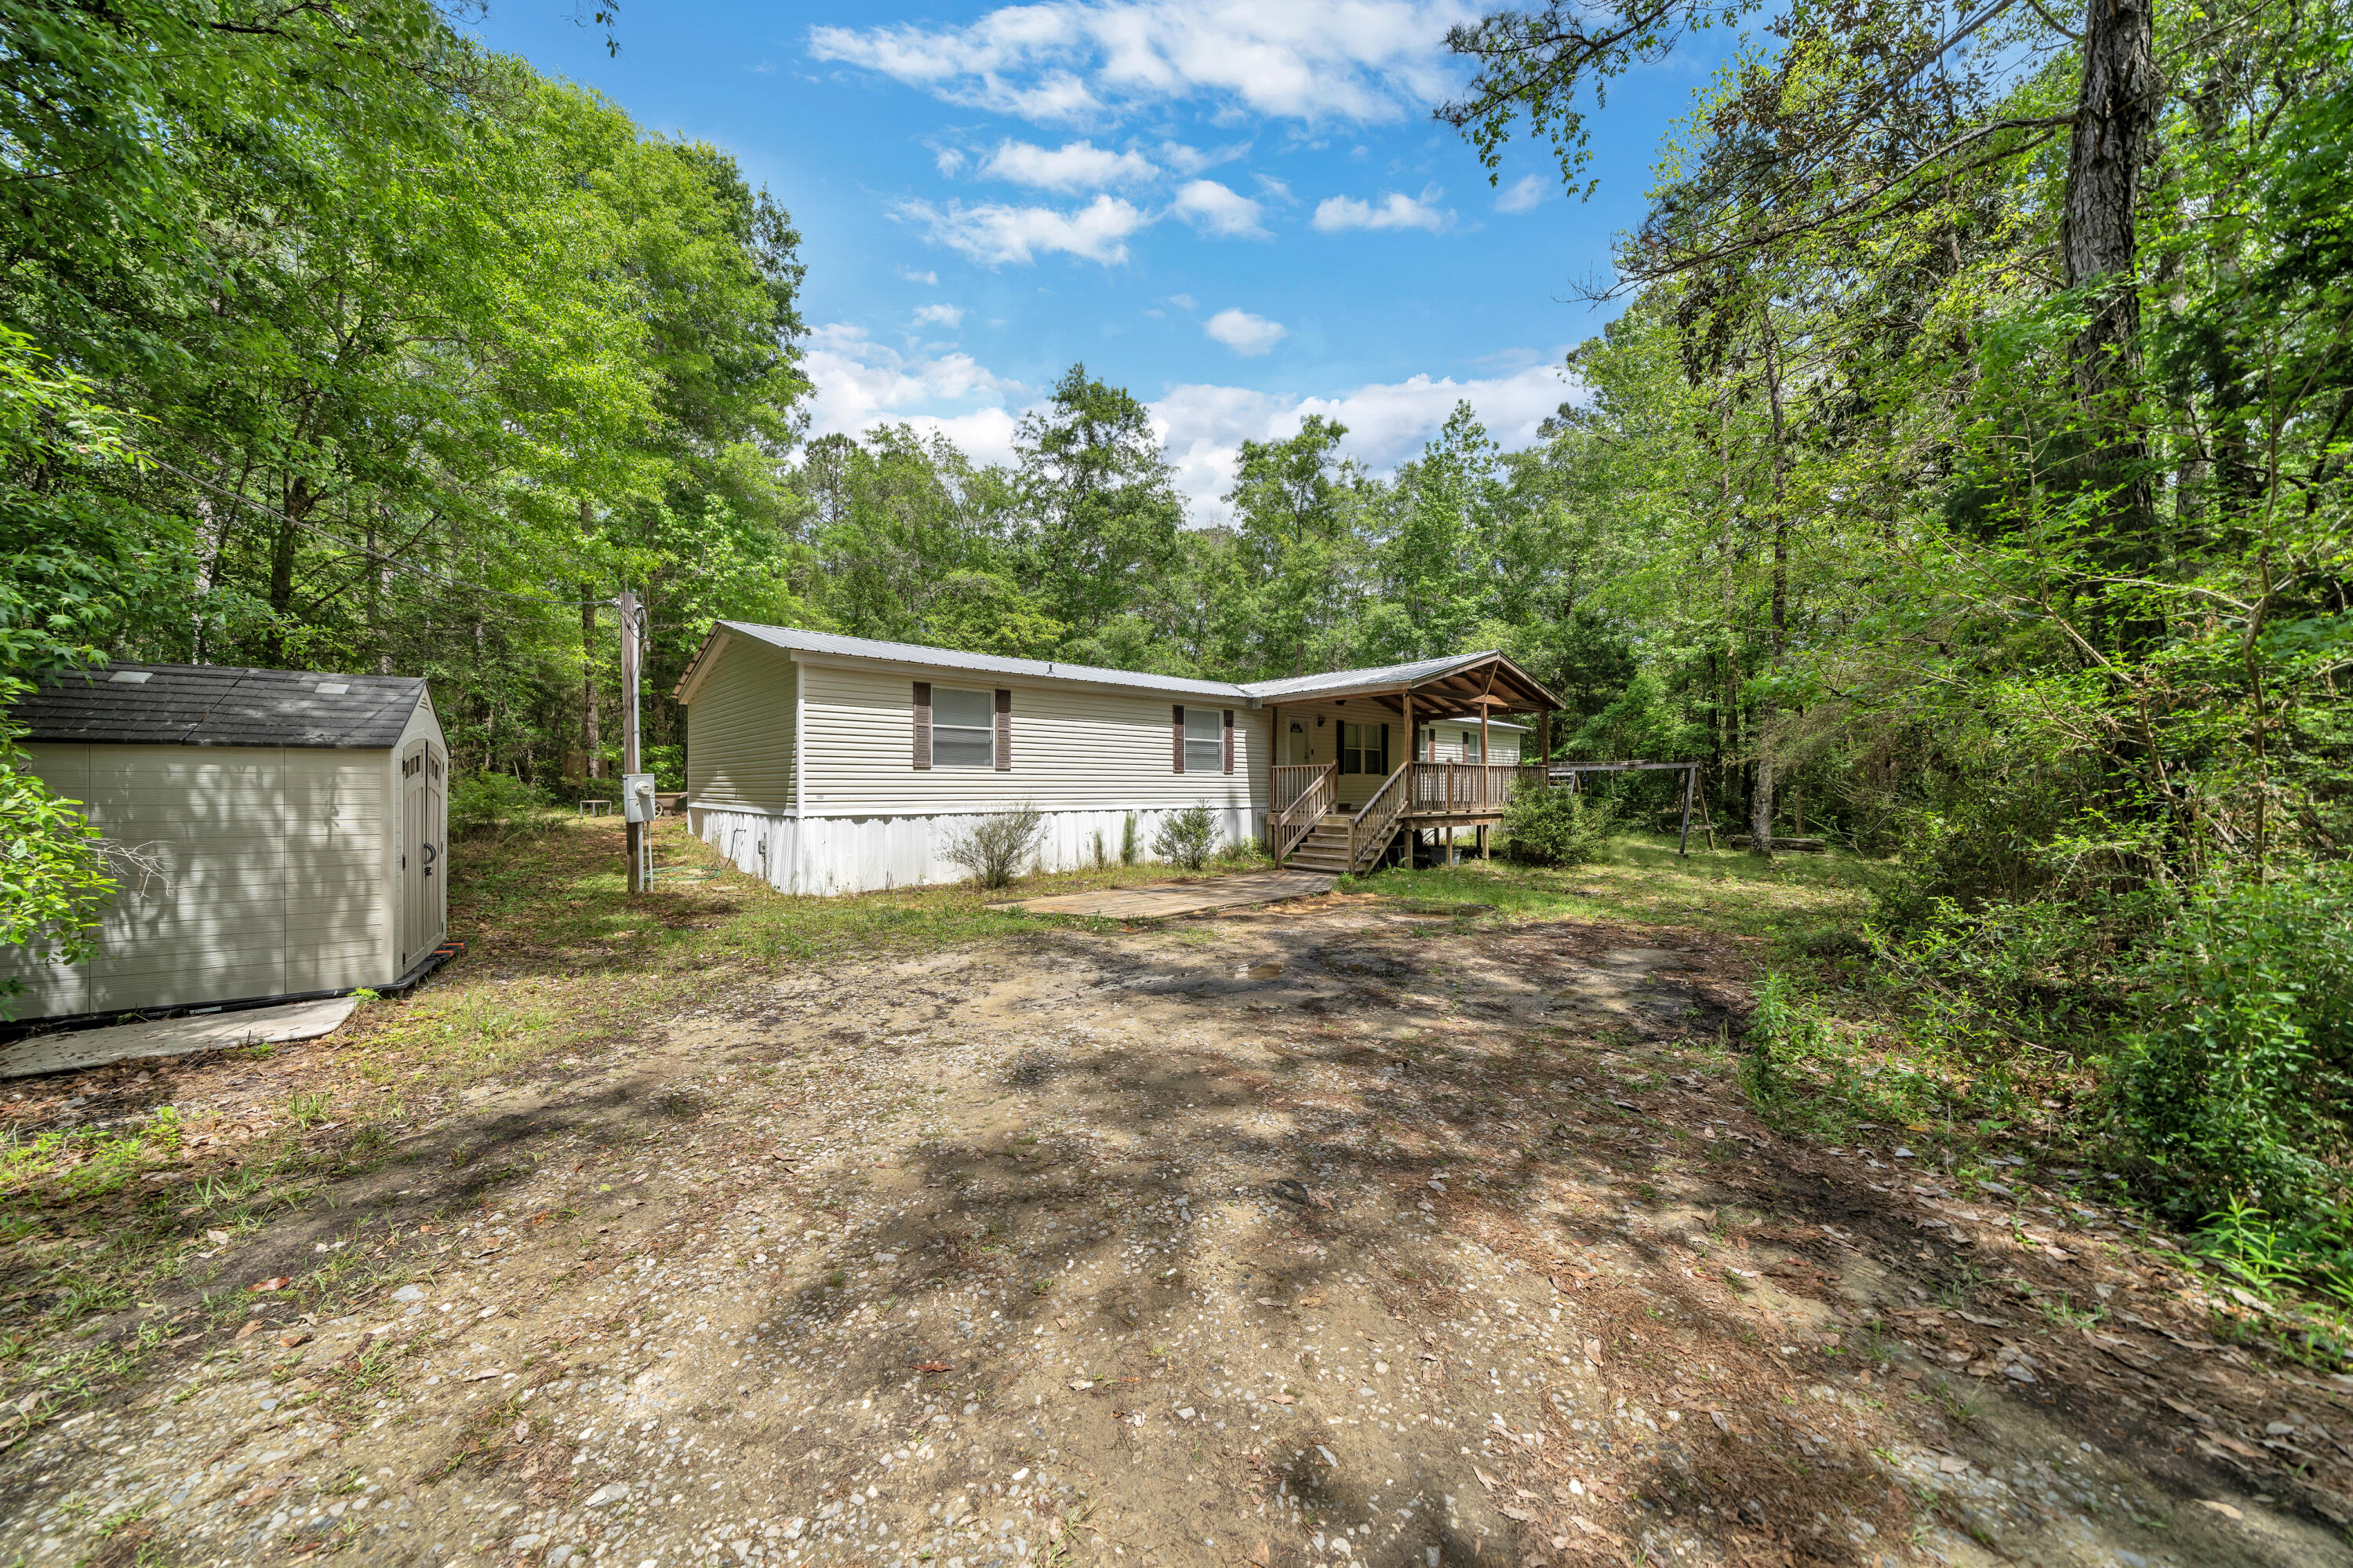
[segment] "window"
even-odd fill
[[[1362,774],[1386,776],[1389,770],[1387,757],[1388,726],[1343,723],[1340,772],[1346,774]]]
[[[1478,732],[1466,731],[1461,733],[1461,757],[1466,763],[1479,763],[1482,759]]]
[[[988,691],[933,687],[932,739],[932,760],[934,767],[989,768],[993,766],[992,695]]]
[[[1223,771],[1224,758],[1223,717],[1220,710],[1187,706],[1184,711],[1184,747],[1183,772],[1219,773]]]

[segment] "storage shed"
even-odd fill
[[[18,1022],[259,1001],[393,985],[430,955],[444,935],[448,749],[423,679],[205,666],[121,663],[47,679],[13,709],[35,772],[54,792],[77,802],[105,838],[156,866],[153,876],[128,875],[104,917],[96,957],[67,967],[39,951],[0,949],[0,974],[26,982],[10,1008]]]

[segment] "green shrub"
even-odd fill
[[[1134,865],[1139,857],[1138,821],[1135,812],[1128,812],[1124,818],[1120,855],[1122,865]]]
[[[548,801],[543,790],[512,775],[501,773],[479,773],[452,780],[448,807],[451,829],[460,836],[502,836],[537,822]]]
[[[980,887],[991,890],[1007,886],[1027,868],[1045,831],[1044,814],[1034,804],[1026,802],[1008,810],[989,814],[955,834],[944,853],[944,858],[966,870]]]
[[[1165,817],[1155,834],[1153,848],[1156,854],[1187,871],[1201,871],[1218,847],[1218,825],[1215,814],[1207,805],[1195,804]]]
[[[1519,789],[1507,806],[1502,825],[1503,847],[1507,856],[1541,865],[1572,865],[1593,858],[1609,830],[1614,814],[1610,802],[1563,788],[1536,786]]]
[[[2106,1105],[2122,1149],[2141,1166],[2159,1207],[2190,1223],[2242,1202],[2292,1224],[2344,1200],[2347,1156],[2353,1151],[2353,874],[2335,866],[2216,891],[2189,906],[2142,960],[2142,1015],[2113,1062]]]

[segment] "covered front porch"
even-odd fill
[[[1493,652],[1261,684],[1258,689],[1277,741],[1270,768],[1268,845],[1278,864],[1338,874],[1365,870],[1384,859],[1401,835],[1471,827],[1482,853],[1515,790],[1545,785],[1550,713],[1561,705],[1557,697],[1502,653]],[[1507,722],[1513,715],[1535,715],[1535,727]]]

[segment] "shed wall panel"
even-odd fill
[[[390,980],[369,957],[383,950],[393,912],[383,872],[383,843],[392,829],[380,751],[288,750],[283,766],[287,833],[280,875],[280,906],[288,934],[286,990],[290,992],[343,989]]]

